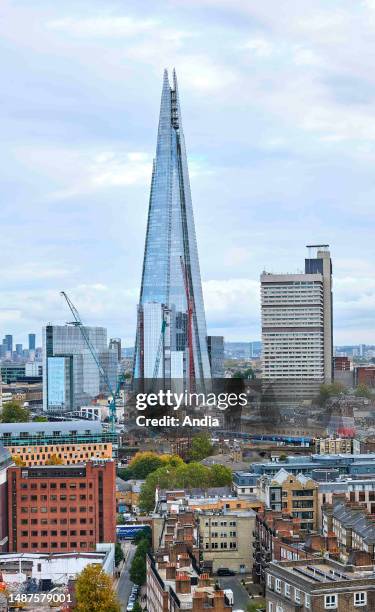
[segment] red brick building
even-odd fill
[[[363,384],[371,388],[375,388],[375,366],[358,366],[355,371],[355,381],[356,385]]]
[[[87,464],[67,466],[63,465],[27,467],[10,467],[7,472],[8,490],[8,524],[9,552],[67,552],[93,550],[98,542],[115,542],[116,534],[115,465],[113,461],[102,463],[87,462]]]

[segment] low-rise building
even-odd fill
[[[276,512],[271,510],[267,510],[257,514],[256,518],[253,549],[254,547],[254,559],[253,572],[254,582],[261,584],[265,587],[266,571],[268,564],[272,561],[305,559],[311,556],[303,547],[305,536],[301,529],[301,520],[297,518],[293,518],[280,512]]]
[[[356,550],[368,553],[373,561],[375,561],[375,518],[368,514],[367,510],[361,505],[343,499],[338,495],[331,504],[324,505],[322,511],[322,520],[323,524],[322,528],[323,536],[333,532],[337,539],[339,550],[342,558],[347,559],[352,551]]]
[[[223,591],[216,588],[208,574],[200,572],[199,561],[198,534],[193,512],[181,512],[164,517],[158,545],[153,556],[150,553],[147,557],[147,611],[152,612],[176,612],[184,610],[199,612],[210,610],[214,612],[231,612],[232,608]]]
[[[15,450],[13,454],[17,454],[16,449],[22,447],[41,447],[46,446],[86,444],[89,445],[97,443],[111,443],[114,454],[116,454],[118,441],[117,434],[105,429],[102,423],[96,421],[74,420],[75,421],[40,422],[0,423],[0,444]]]
[[[255,475],[254,473],[238,471],[233,473],[233,487],[234,491],[238,497],[245,495],[257,494],[257,481],[260,475]]]
[[[331,437],[326,438],[316,438],[315,443],[316,453],[325,455],[327,454],[331,455],[344,454],[360,454],[360,441],[353,438]]]
[[[263,509],[264,505],[254,493],[243,497],[239,497],[233,493],[229,487],[213,487],[215,488],[203,489],[193,488],[167,491],[159,490],[156,491],[156,501],[158,509],[164,512],[169,512],[172,506],[181,506],[189,508],[191,510],[214,511],[231,510],[236,512],[253,510],[257,512]]]
[[[222,511],[205,511],[197,513],[197,519],[199,526],[199,536],[202,562],[202,566],[210,573],[215,573],[221,568],[226,568],[237,573],[251,573],[253,566],[253,543],[256,515],[255,511],[237,511],[224,510]]]
[[[262,476],[258,482],[258,494],[261,500],[265,503],[266,507],[274,511],[290,515],[292,517],[300,519],[301,523],[301,529],[305,531],[313,531],[317,529],[318,511],[317,505],[318,499],[318,484],[310,478],[300,474],[296,476],[287,472],[285,469],[281,469],[274,477]]]
[[[24,582],[29,579],[42,580],[51,580],[54,585],[66,585],[72,579],[74,580],[81,571],[90,564],[100,565],[107,574],[113,575],[115,566],[114,543],[97,545],[96,551],[87,552],[65,553],[11,553],[0,555],[0,570],[4,582],[8,584]]]
[[[357,479],[341,477],[335,480],[322,481],[318,483],[318,528],[321,529],[322,525],[322,507],[326,504],[332,504],[334,497],[339,494],[344,497],[349,501],[360,505],[366,508],[369,514],[375,514],[375,478],[365,478]]]
[[[298,610],[306,612],[322,612],[328,610],[334,610],[338,612],[354,612],[375,610],[375,574],[372,567],[358,568],[351,566],[346,566],[326,558],[277,562],[271,562],[266,571],[266,596],[267,612],[294,612]]]

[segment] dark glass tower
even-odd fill
[[[192,388],[198,382],[211,377],[207,345],[207,335],[196,239],[186,154],[179,102],[176,75],[173,71],[173,86],[169,85],[168,72],[164,71],[156,154],[153,167],[144,258],[138,315],[134,377],[146,379],[163,379],[167,384],[170,379],[181,379]]]

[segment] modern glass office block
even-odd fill
[[[209,379],[211,375],[207,346],[207,335],[198,256],[185,146],[176,77],[173,72],[173,86],[170,85],[167,71],[165,71],[162,93],[156,153],[153,168],[143,268],[138,315],[134,378],[170,378],[177,373],[189,379],[193,374],[195,381]],[[154,320],[150,326],[150,317]]]

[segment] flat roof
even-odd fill
[[[74,431],[84,433],[88,431],[91,433],[102,433],[103,430],[102,425],[99,421],[83,420],[71,420],[73,421],[41,422],[31,422],[9,423],[0,423],[0,435],[6,433],[16,434],[25,433],[31,433],[31,434],[39,432],[48,434],[53,431],[69,432]]]

